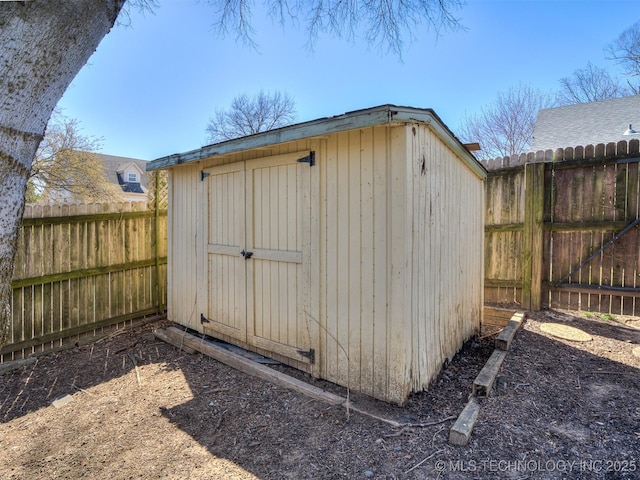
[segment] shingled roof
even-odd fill
[[[146,166],[148,162],[144,160],[116,156],[97,153],[104,166],[105,174],[109,182],[120,186],[125,193],[138,193],[143,194],[147,193],[148,175],[146,172]],[[141,173],[141,178],[139,183],[128,183],[121,173],[131,164],[136,165]]]
[[[589,145],[593,144],[615,142],[640,138],[640,134],[630,136],[622,134],[632,125],[636,131],[640,131],[640,95],[632,96],[540,110],[537,116],[531,147],[532,151]]]

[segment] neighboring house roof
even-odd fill
[[[214,156],[228,154],[288,142],[345,131],[379,125],[390,124],[422,123],[430,125],[440,138],[468,164],[479,176],[483,177],[487,174],[484,168],[442,121],[432,109],[396,106],[388,104],[366,109],[349,112],[339,115],[296,124],[218,143],[180,154],[176,154],[154,160],[147,163],[147,170],[150,171],[196,161]]]
[[[146,166],[148,162],[144,160],[109,155],[97,153],[104,166],[105,175],[110,183],[120,186],[124,193],[128,193],[147,194],[148,176],[146,172]],[[130,173],[135,177],[129,177]]]
[[[531,144],[531,151],[600,144],[640,138],[640,134],[632,135],[622,135],[632,124],[635,131],[640,131],[640,95],[632,96],[540,110],[538,114]]]

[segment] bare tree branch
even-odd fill
[[[352,41],[360,35],[366,43],[388,49],[401,57],[405,41],[414,39],[415,33],[419,28],[425,28],[439,35],[446,31],[455,31],[461,29],[462,25],[454,12],[464,5],[463,0],[271,0],[266,2],[270,14],[282,24],[291,23],[304,25],[308,38],[308,45],[312,48],[321,33],[325,33]],[[220,34],[235,33],[237,39],[253,46],[257,45],[254,36],[255,32],[251,26],[251,9],[254,3],[250,0],[209,0],[216,7],[218,19],[215,25]]]
[[[97,200],[113,200],[117,198],[117,188],[107,180],[101,160],[94,152],[100,148],[100,139],[83,136],[80,132],[78,120],[66,118],[55,110],[43,140],[38,149],[32,167],[27,189],[26,201],[30,203],[37,201],[47,201],[63,199],[72,201]]]
[[[252,26],[252,14],[253,0],[211,0],[210,3],[217,7],[217,13],[218,19],[214,24],[215,29],[224,37],[232,32],[235,34],[236,41],[240,41],[246,45],[257,48],[257,43],[254,38],[255,32]]]
[[[616,61],[624,70],[625,74],[631,77],[628,81],[630,87],[634,94],[640,94],[640,20],[624,31],[610,44],[606,47],[607,58]]]
[[[127,27],[131,26],[131,18],[130,14],[131,10],[136,10],[143,14],[153,14],[156,8],[158,8],[159,4],[158,0],[127,0],[120,12],[116,22],[118,25]]]
[[[557,100],[560,105],[566,105],[604,100],[612,98],[616,98],[628,95],[632,93],[629,89],[621,85],[616,79],[612,78],[608,71],[598,67],[589,62],[585,68],[575,70],[572,76],[560,79],[561,88],[558,94]]]
[[[295,102],[290,95],[277,91],[272,94],[268,92],[260,91],[257,95],[251,96],[244,94],[237,96],[232,100],[231,107],[227,110],[217,109],[206,127],[207,140],[211,142],[217,142],[254,134],[288,125],[294,121],[296,116],[295,107]]]
[[[481,156],[486,159],[516,155],[526,152],[530,145],[537,114],[540,109],[552,107],[555,103],[551,95],[533,87],[522,84],[499,93],[494,101],[488,106],[482,109],[480,113],[471,115],[465,115],[459,130],[461,138],[466,142],[479,142],[482,149]]]

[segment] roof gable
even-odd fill
[[[144,187],[146,187],[148,183],[148,176],[146,172],[146,165],[148,162],[144,160],[108,155],[100,153],[95,154],[99,157],[103,165],[105,174],[109,182],[120,186],[124,183],[126,183],[126,176],[123,175],[129,171],[135,171],[139,178],[138,182]]]
[[[133,162],[130,162],[125,164],[121,164],[117,167],[116,172],[120,174],[126,174],[132,172],[132,171],[136,173],[141,176],[144,172],[144,170],[140,168],[137,164]]]

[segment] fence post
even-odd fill
[[[525,200],[523,261],[522,278],[522,301],[523,307],[529,310],[540,310],[542,301],[542,277],[543,255],[543,223],[544,201],[544,176],[545,162],[525,164]]]

